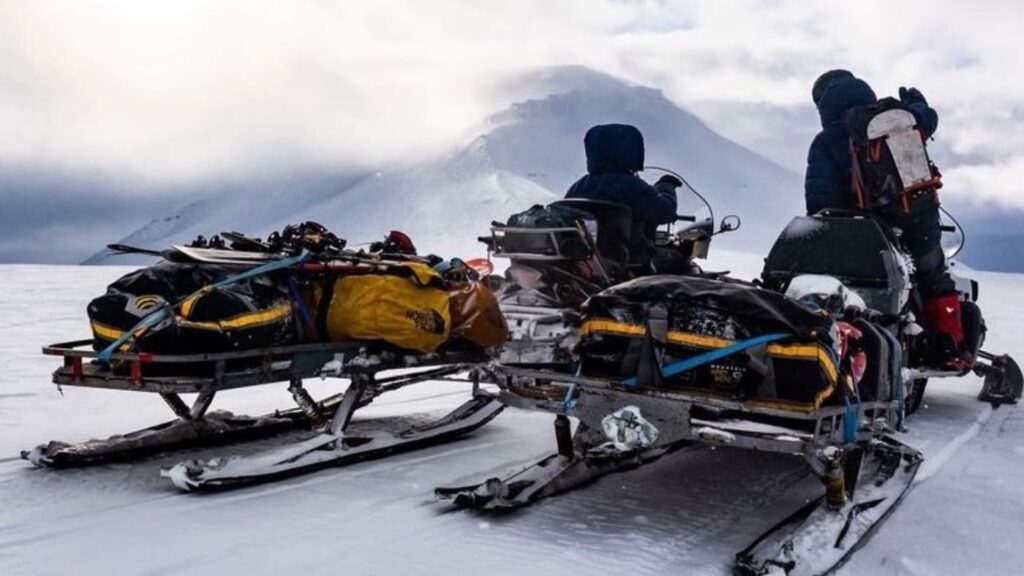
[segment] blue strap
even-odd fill
[[[724,348],[713,350],[663,367],[661,373],[663,377],[669,377],[677,375],[736,353],[759,345],[788,338],[793,335],[788,333],[770,333],[738,342]],[[627,387],[636,387],[638,378],[633,377],[622,381],[623,385]]]
[[[844,421],[844,441],[848,443],[856,442],[856,432],[859,427],[862,414],[862,404],[859,392],[859,383],[854,383],[854,397],[855,403],[851,403],[848,396],[844,393],[844,400],[846,407],[846,411]]]
[[[568,415],[574,411],[577,404],[576,395],[577,385],[575,381],[569,383],[570,384],[563,402],[563,413]],[[575,377],[579,377],[582,369],[582,364],[580,361],[577,365],[575,372]]]
[[[856,442],[856,432],[858,428],[860,415],[860,405],[859,401],[855,404],[851,404],[849,396],[843,395],[845,406],[844,429],[844,442],[848,443],[852,443]]]
[[[177,309],[182,303],[198,293],[211,288],[221,288],[257,276],[276,270],[287,268],[302,262],[308,257],[308,252],[304,251],[297,256],[284,258],[267,263],[234,276],[227,277],[187,296],[172,305],[167,303],[151,312],[129,330],[99,353],[98,360],[104,363],[109,363],[112,356],[122,345],[134,339],[140,330],[147,329],[170,317],[173,311]]]
[[[288,275],[287,282],[290,294],[295,302],[300,313],[300,317],[307,326],[313,326],[314,322],[310,313],[303,299],[300,291],[295,281],[294,275]]]

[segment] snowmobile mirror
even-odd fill
[[[727,215],[722,219],[718,233],[723,233],[738,230],[741,225],[741,218],[737,215]]]

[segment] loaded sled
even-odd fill
[[[462,262],[447,263],[442,273],[427,259],[416,256],[405,236],[388,236],[406,240],[402,254],[345,252],[344,242],[317,225],[308,223],[276,237],[276,246],[232,234],[246,249],[227,249],[219,242],[174,248],[159,253],[165,260],[122,277],[88,305],[94,339],[46,346],[43,353],[63,357],[64,364],[53,373],[54,384],[159,394],[177,416],[172,421],[119,436],[76,444],[49,442],[21,455],[40,467],[70,467],[127,459],[172,449],[270,436],[292,429],[309,429],[315,434],[304,440],[246,457],[183,462],[163,472],[178,487],[187,490],[224,488],[284,477],[444,442],[476,430],[503,410],[496,397],[480,389],[477,366],[490,358],[487,348],[504,341],[506,328],[492,296]],[[395,432],[347,433],[354,413],[381,395],[424,381],[456,379],[471,385],[472,398],[436,421]],[[285,381],[297,407],[255,418],[208,410],[217,392]],[[346,391],[316,402],[303,386],[303,380],[314,377],[348,379]],[[180,394],[196,394],[194,402],[187,406]]]

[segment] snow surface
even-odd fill
[[[551,416],[510,409],[469,438],[451,444],[251,488],[206,495],[181,494],[157,474],[160,467],[186,459],[246,453],[283,442],[282,438],[227,447],[181,451],[131,463],[61,471],[33,469],[17,452],[51,439],[77,441],[131,430],[167,420],[170,412],[155,395],[66,387],[63,396],[48,381],[55,360],[38,353],[42,345],[86,336],[85,303],[125,270],[102,267],[0,266],[0,317],[6,319],[0,342],[0,573],[5,576],[86,574],[95,575],[465,574],[729,574],[735,552],[821,489],[798,459],[723,447],[686,450],[513,514],[498,515],[456,511],[432,500],[432,487],[478,481],[528,464],[554,451]],[[1024,481],[1024,411],[1011,407],[992,408],[975,400],[980,379],[930,382],[925,406],[900,438],[925,452],[926,459],[914,489],[877,534],[840,573],[844,574],[1014,574],[1024,562]],[[469,396],[465,386],[438,381],[381,398],[357,416],[356,426],[392,426],[451,409]],[[989,350],[1021,354],[1024,340],[1024,302],[1017,295],[1020,276],[979,273],[983,309],[988,310]],[[212,407],[253,414],[291,403],[284,383],[222,394]],[[731,269],[751,276],[760,267],[760,257],[714,251],[707,269]],[[306,383],[316,396],[339,390],[338,381],[313,379]]]

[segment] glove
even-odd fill
[[[903,87],[899,87],[899,98],[903,103],[908,105],[918,103],[927,105],[927,101],[919,90],[913,87],[909,88]]]
[[[674,189],[682,186],[683,182],[678,178],[674,176],[669,174],[664,174],[656,183],[656,185],[665,183],[671,185]]]

